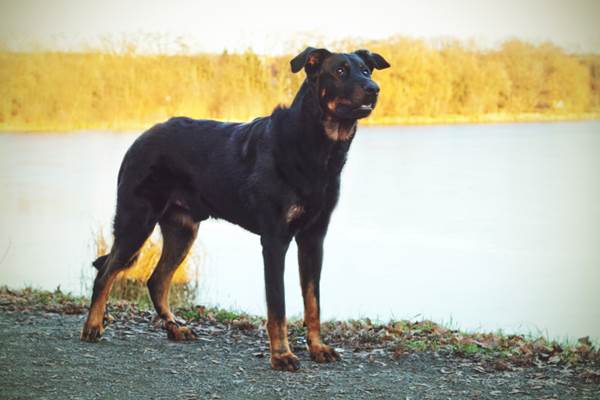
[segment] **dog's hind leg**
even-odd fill
[[[115,220],[115,240],[110,252],[99,269],[94,284],[92,299],[88,316],[81,333],[81,341],[96,342],[100,337],[104,329],[103,322],[106,304],[111,288],[118,273],[132,265],[136,258],[142,246],[151,233],[158,219],[151,206],[142,199],[132,197],[130,205],[118,204],[117,213]]]
[[[182,209],[175,207],[170,207],[159,221],[163,239],[163,247],[160,259],[148,282],[149,292],[155,308],[158,314],[163,321],[169,339],[178,341],[195,339],[196,335],[188,327],[179,327],[170,309],[168,301],[170,288],[173,275],[188,253],[197,235],[199,223],[194,221],[189,213]]]

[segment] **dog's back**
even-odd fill
[[[271,169],[257,165],[270,163],[268,146],[270,142],[269,117],[257,119],[249,123],[226,123],[209,120],[196,120],[184,117],[176,117],[153,127],[141,135],[132,145],[124,157],[119,174],[118,197],[140,195],[152,202],[155,212],[160,213],[171,205],[190,211],[194,219],[201,220],[209,217],[226,219],[252,231],[257,231],[256,223],[247,212],[248,201],[245,191],[254,174],[267,174]]]

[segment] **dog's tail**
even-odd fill
[[[109,254],[103,255],[97,258],[92,264],[98,271],[102,271],[105,267],[107,260],[110,255],[110,252]],[[137,261],[139,254],[136,254],[128,263],[124,265],[125,269],[130,267]]]
[[[92,264],[98,271],[101,271],[103,268],[109,255],[110,254],[106,254],[97,258]]]

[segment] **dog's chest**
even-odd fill
[[[323,128],[326,136],[331,140],[335,142],[342,141],[342,142],[350,140],[354,135],[356,131],[356,123],[349,124],[345,124],[338,121],[334,121],[330,119],[325,119],[323,122]]]
[[[301,202],[294,202],[287,207],[285,214],[285,221],[289,224],[296,221],[300,219],[305,212],[305,211],[304,207],[299,203]]]
[[[310,225],[324,215],[330,214],[337,198],[337,192],[332,188],[328,188],[328,185],[323,185],[306,196],[296,196],[283,207],[283,218],[285,222],[292,230],[299,229],[305,226]]]

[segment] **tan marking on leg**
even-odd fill
[[[148,282],[148,287],[152,301],[159,316],[163,321],[163,327],[167,332],[168,338],[176,341],[197,339],[195,333],[188,328],[178,325],[169,305],[169,295],[173,277],[188,253],[196,237],[198,225],[188,214],[179,212],[171,212],[166,220],[160,221],[163,238],[163,249],[157,265]]]
[[[163,322],[163,327],[167,332],[168,339],[176,341],[183,341],[196,340],[197,336],[192,330],[184,326],[180,326],[175,320],[175,316],[171,311],[168,301],[171,282],[173,276],[177,268],[159,270],[158,268],[152,276],[157,284],[149,286],[151,297],[155,303],[156,310]],[[158,270],[160,274],[155,275]]]
[[[321,341],[320,330],[320,314],[319,307],[313,284],[312,282],[307,285],[304,294],[304,318],[307,331],[307,342],[311,357],[315,362],[324,363],[339,360],[340,358],[336,351]]]
[[[283,321],[272,318],[268,318],[267,323],[267,330],[270,341],[271,352],[278,352],[278,353],[290,351],[287,336],[287,321],[283,319]]]
[[[93,342],[98,341],[104,330],[104,324],[103,324],[106,305],[113,283],[117,275],[118,271],[112,271],[109,276],[105,277],[103,285],[99,294],[95,301],[91,304],[88,316],[81,333],[80,339],[84,341]]]
[[[307,286],[304,297],[304,318],[307,330],[307,338],[309,345],[313,343],[321,343],[320,334],[320,314],[316,296],[314,290],[314,285],[310,282]]]
[[[294,204],[289,207],[287,212],[286,215],[286,222],[289,223],[298,218],[304,213],[304,209],[301,205]]]
[[[270,346],[271,358],[270,362],[273,369],[287,371],[296,371],[299,367],[299,359],[290,351],[287,335],[287,320],[279,320],[269,316],[267,322],[267,330],[270,342]]]
[[[164,321],[164,328],[167,332],[167,335],[170,340],[177,341],[189,341],[197,339],[197,335],[189,328],[184,326],[180,326],[174,321]]]
[[[175,317],[171,311],[168,301],[172,278],[177,268],[169,269],[157,267],[148,281],[148,285],[149,291],[157,312],[162,319],[166,321],[175,321]],[[160,260],[159,265],[160,267]]]

